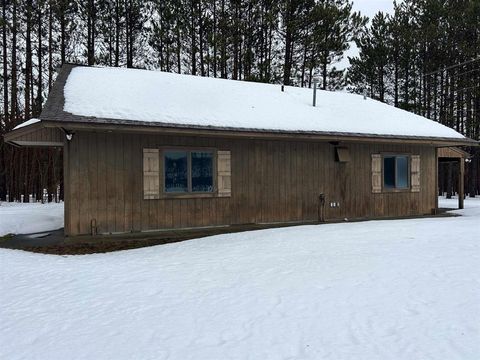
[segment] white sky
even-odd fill
[[[371,18],[379,11],[381,11],[389,13],[393,13],[393,0],[353,0],[353,9],[356,11],[361,11],[362,15],[367,16]]]
[[[353,0],[353,11],[360,11],[363,16],[367,16],[371,19],[378,11],[382,11],[388,13],[393,13],[393,7],[394,9],[393,0]],[[344,57],[339,63],[335,64],[336,69],[344,69],[349,68],[350,64],[347,58],[348,56],[352,57],[357,56],[359,52],[354,43],[350,43],[350,49],[345,52]],[[397,0],[397,2],[401,2],[401,0]]]

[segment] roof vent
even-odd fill
[[[316,98],[317,86],[318,80],[314,80],[313,83],[313,107],[316,107]]]

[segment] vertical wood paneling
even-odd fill
[[[118,136],[115,136],[114,173],[115,183],[114,187],[115,189],[115,232],[123,232],[127,231],[125,228],[125,202],[124,179],[125,174],[124,171],[124,155],[128,150],[124,145],[123,139],[125,135],[120,133]]]
[[[255,150],[255,142],[251,140],[247,141],[248,162],[245,170],[245,166],[244,170],[246,173],[248,178],[247,183],[244,184],[245,188],[247,191],[248,206],[247,211],[247,223],[255,223],[257,217],[256,213],[257,209],[257,200],[255,196],[255,189],[257,182],[255,175],[256,175]],[[236,190],[233,191],[236,193]]]
[[[143,185],[143,178],[137,175],[143,171],[143,162],[138,160],[141,157],[143,157],[143,149],[141,139],[140,140],[141,135],[135,134],[131,136],[130,135],[132,152],[131,157],[131,174],[128,175],[131,177],[132,188],[130,188],[132,200],[132,231],[140,231],[142,228],[142,222],[141,215],[142,217]]]
[[[64,140],[64,134],[60,129],[56,128],[43,128],[21,135],[15,137],[14,141],[26,141],[39,144],[47,142],[48,143],[62,143]]]
[[[116,216],[116,201],[117,197],[115,185],[115,178],[116,174],[115,163],[115,140],[116,136],[112,134],[107,134],[106,139],[106,162],[105,181],[107,185],[106,188],[106,211],[107,231],[111,233],[115,232]]]
[[[81,217],[85,217],[88,220],[79,223],[80,233],[91,233],[91,221],[92,217],[91,210],[91,187],[92,189],[91,183],[92,179],[90,177],[92,168],[94,164],[90,163],[89,158],[89,137],[85,136],[80,136],[78,139],[79,149],[80,147],[79,156],[79,165],[77,170],[79,178],[79,212]]]
[[[414,215],[430,213],[435,204],[436,161],[434,148],[425,146],[392,145],[342,144],[350,149],[351,161],[340,164],[334,161],[334,147],[326,142],[273,141],[261,140],[231,140],[162,136],[78,132],[65,148],[65,190],[66,208],[65,229],[68,234],[75,235],[90,232],[90,219],[96,219],[99,233],[136,231],[230,224],[318,220],[318,195],[323,192],[326,197],[325,213],[327,220],[332,219]],[[204,146],[231,151],[232,192],[229,198],[143,199],[143,149],[163,146]],[[371,155],[384,152],[420,154],[420,192],[372,193]],[[330,201],[340,201],[340,208],[329,208]]]
[[[98,204],[99,198],[98,175],[99,171],[98,166],[98,159],[99,159],[97,147],[97,134],[93,133],[85,139],[88,141],[88,165],[87,169],[88,173],[88,177],[90,182],[90,190],[88,194],[90,205],[90,218],[97,223],[98,221]]]
[[[96,155],[97,159],[97,187],[98,191],[97,208],[97,232],[102,233],[108,232],[107,200],[107,175],[108,171],[107,166],[107,157],[106,138],[106,134],[101,133],[90,135],[97,138],[97,151]]]
[[[133,177],[132,156],[134,152],[134,149],[132,145],[132,136],[124,136],[124,150],[123,167],[124,183],[123,181],[124,189],[123,187],[124,195],[124,227],[125,231],[132,231],[133,227],[133,193],[134,195]]]
[[[64,191],[64,204],[65,202],[64,211],[64,230],[65,234],[71,234],[74,232],[71,228],[71,206],[67,206],[71,203],[71,198],[70,193],[72,185],[71,183],[70,170],[71,163],[70,154],[70,145],[68,141],[64,140],[63,155],[63,171],[64,185],[63,183]]]
[[[81,234],[80,229],[80,223],[89,220],[83,217],[80,217],[79,207],[80,185],[79,170],[80,150],[78,146],[79,133],[78,135],[73,137],[73,138],[69,143],[69,162],[70,198],[69,204],[64,205],[69,207],[70,218],[69,220],[70,228],[72,234]]]

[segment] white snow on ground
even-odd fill
[[[451,198],[452,199],[448,199],[445,197],[439,197],[439,208],[450,209],[458,209],[458,204],[459,206],[458,200],[458,196],[456,195]],[[470,197],[469,200],[471,200]]]
[[[55,230],[63,227],[64,223],[64,208],[63,203],[50,203],[46,204],[34,203],[14,203],[0,202],[0,237],[9,234],[27,234]]]
[[[111,68],[77,67],[72,69],[64,89],[65,101],[64,110],[77,115],[101,118],[130,120],[185,125],[289,131],[359,133],[366,134],[439,137],[463,139],[464,136],[445,126],[425,118],[371,99],[364,100],[362,96],[340,92],[318,91],[317,96],[317,107],[312,107],[313,89],[286,87],[283,93],[279,85],[255,83],[134,69]]]
[[[37,123],[41,121],[40,119],[36,118],[32,118],[20,124],[13,128],[13,130],[16,130],[23,127]]]
[[[363,222],[283,228],[216,236],[168,245],[112,253],[80,256],[55,256],[0,249],[0,359],[196,359],[259,359],[408,360],[417,359],[440,360],[479,360],[480,353],[480,199],[468,200],[462,217]]]

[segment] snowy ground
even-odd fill
[[[9,234],[26,234],[54,230],[62,228],[64,224],[64,210],[63,203],[51,203],[47,204],[33,203],[14,203],[0,202],[0,237]]]
[[[463,217],[386,221],[378,221],[284,228],[217,236],[173,244],[113,253],[78,256],[55,256],[0,249],[0,359],[223,359],[288,359],[381,360],[398,359],[479,360],[480,354],[480,199],[467,199]]]
[[[448,209],[458,209],[458,204],[459,206],[458,200],[458,196],[454,195],[451,199],[447,199],[446,197],[439,197],[439,208]],[[473,200],[469,199],[467,199],[468,205],[471,205],[470,201],[475,201],[479,199],[477,199]]]

